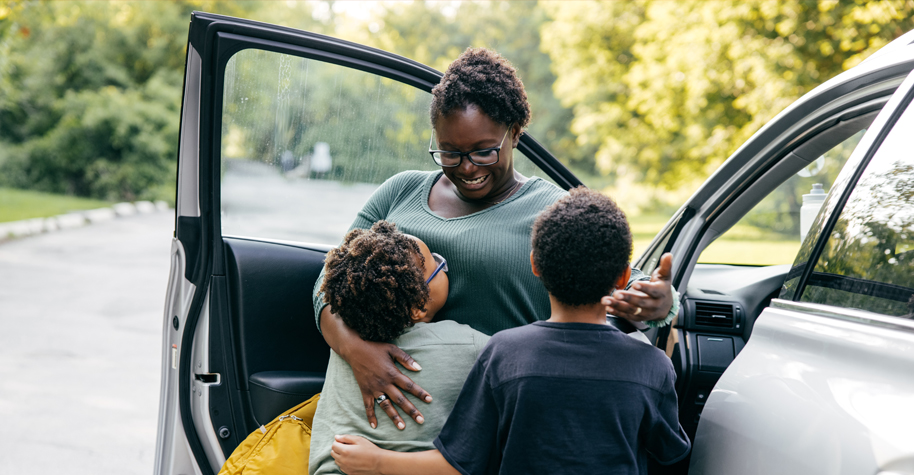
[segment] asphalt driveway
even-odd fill
[[[162,312],[167,281],[173,216],[171,211],[126,217],[82,228],[44,234],[0,244],[0,438],[0,474],[149,474],[153,470],[159,391]]]

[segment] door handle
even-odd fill
[[[194,373],[195,380],[204,384],[211,385],[221,385],[221,375],[218,373]]]

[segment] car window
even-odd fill
[[[706,263],[750,265],[775,265],[792,263],[808,230],[820,208],[823,201],[843,166],[866,131],[860,130],[829,150],[776,188],[755,206],[732,227],[702,251],[698,263]]]
[[[438,170],[427,151],[431,134],[428,115],[431,95],[415,87],[369,73],[311,59],[254,49],[245,49],[234,55],[227,64],[224,81],[221,142],[221,217],[223,234],[330,244],[339,243],[360,209],[374,190],[386,179],[404,170]],[[515,150],[515,167],[527,176],[546,175],[519,152]]]
[[[914,128],[914,107],[908,107],[879,148],[857,183],[830,234],[800,297],[800,301],[866,310],[892,316],[914,317],[914,153],[914,142],[910,133]]]

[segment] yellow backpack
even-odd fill
[[[262,425],[248,436],[233,452],[224,464],[218,475],[251,475],[258,474],[281,475],[300,475],[308,473],[311,433],[311,427],[320,395],[320,394],[288,410],[266,425]]]

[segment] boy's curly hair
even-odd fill
[[[522,128],[528,125],[531,115],[530,108],[524,86],[510,62],[495,52],[484,48],[469,48],[450,64],[440,81],[432,90],[433,99],[430,108],[431,125],[436,126],[438,117],[445,115],[456,109],[463,109],[472,103],[477,106],[495,122],[508,125],[519,124]]]
[[[533,261],[547,290],[561,303],[572,306],[577,306],[597,303],[608,294],[629,263],[632,250],[632,236],[624,213],[611,199],[597,192],[579,186],[538,215],[533,227],[532,236]]]
[[[325,277],[321,289],[324,294],[324,301],[330,305],[331,311],[339,315],[347,325],[364,340],[382,342],[393,340],[412,324],[411,316],[413,309],[424,309],[430,295],[423,273],[424,260],[417,242],[397,230],[394,224],[382,220],[374,224],[370,230],[354,229],[347,234],[341,246],[330,251],[326,259]]]

